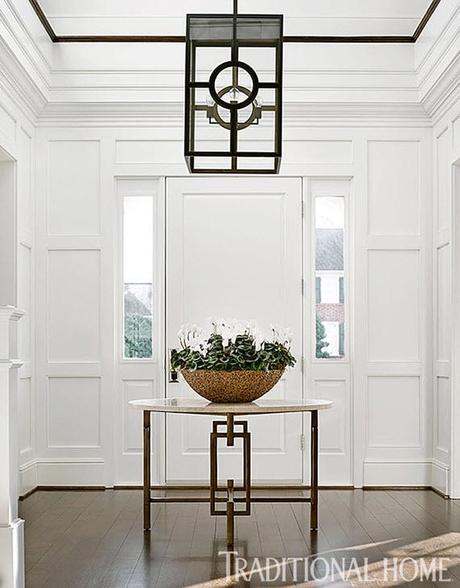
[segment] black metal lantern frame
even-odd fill
[[[282,82],[283,60],[283,15],[238,15],[237,10],[237,0],[234,0],[234,14],[187,14],[185,85],[185,156],[190,173],[224,174],[275,174],[279,172],[282,150]],[[269,53],[272,65],[267,78],[261,80],[254,67],[241,54],[250,51],[252,56],[261,50]],[[219,54],[228,52],[229,58],[211,66],[212,72],[207,79],[203,79],[204,68],[200,66],[198,57],[204,51]],[[225,145],[224,149],[210,149],[209,144],[213,140],[204,140],[198,135],[208,122],[220,131],[220,139]],[[265,134],[263,140],[248,141],[247,134],[260,124]],[[253,144],[262,143],[263,149],[254,149]]]

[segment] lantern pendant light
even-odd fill
[[[185,83],[185,156],[190,173],[217,174],[275,174],[279,172],[282,150],[282,87],[283,15],[266,15],[238,14],[237,0],[233,0],[233,14],[187,14]]]

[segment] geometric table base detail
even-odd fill
[[[151,503],[184,503],[205,502],[210,503],[210,514],[216,516],[225,516],[227,523],[227,546],[232,547],[234,543],[234,517],[251,515],[251,503],[298,502],[311,502],[310,523],[310,531],[316,531],[318,526],[318,410],[311,410],[310,471],[311,475],[310,496],[253,496],[250,491],[257,488],[251,486],[251,438],[247,421],[234,420],[234,414],[228,414],[226,421],[214,421],[210,438],[210,486],[151,486],[150,460],[151,456],[151,411],[143,410],[144,423],[143,464],[144,530],[149,531],[151,527]],[[228,447],[234,446],[234,440],[239,438],[243,439],[243,485],[235,485],[234,479],[229,479],[224,486],[218,484],[218,439],[225,439]],[[198,489],[209,489],[209,496],[171,497],[151,497],[151,490],[165,490],[170,489],[191,490]],[[280,491],[284,489],[305,491],[309,487],[303,486],[272,486],[258,486],[257,489]]]

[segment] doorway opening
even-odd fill
[[[17,272],[16,263],[17,259],[16,254],[17,233],[16,224],[16,167],[15,162],[4,149],[0,145],[0,208],[1,212],[0,217],[0,305],[10,305],[15,306],[17,301]]]

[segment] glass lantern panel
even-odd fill
[[[243,15],[238,17],[237,22],[237,36],[239,40],[244,40],[275,41],[279,40],[282,34],[282,18],[275,16],[264,17],[260,16],[247,16]]]
[[[194,141],[193,151],[200,151],[211,150],[228,151],[230,148],[230,134],[229,130],[218,124],[214,115],[214,103],[207,89],[197,88],[195,94]],[[227,109],[218,109],[223,111],[225,113]]]
[[[231,170],[232,161],[230,157],[196,157],[194,160],[194,165],[196,170],[205,170],[210,169],[218,171],[221,170]]]
[[[273,47],[247,47],[243,46],[239,48],[239,59],[247,64],[255,70],[260,82],[270,82],[272,83],[276,81],[276,49]]]
[[[271,157],[240,157],[238,160],[238,168],[242,170],[263,170],[267,172],[272,171],[274,167],[275,163],[275,159]]]
[[[243,129],[238,132],[238,148],[240,151],[261,152],[274,152],[276,147],[275,142],[275,118],[274,113],[263,113],[263,119],[260,120],[258,124],[253,124]]]
[[[233,19],[229,16],[223,16],[213,15],[207,16],[200,15],[196,16],[189,16],[189,39],[202,42],[205,41],[213,41],[228,42],[232,40],[233,32]]]
[[[231,59],[231,51],[229,47],[225,47],[213,46],[209,47],[201,46],[197,46],[195,50],[195,81],[204,82],[208,82],[211,74],[217,66]]]

